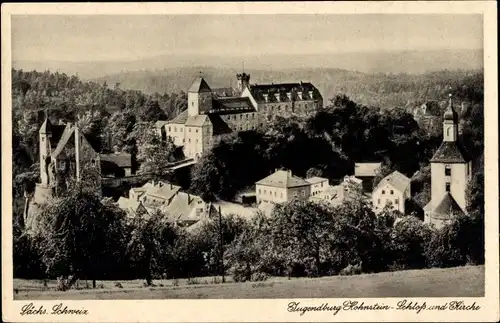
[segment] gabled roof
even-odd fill
[[[146,193],[146,196],[151,196],[165,200],[168,200],[174,196],[181,189],[179,186],[167,184],[168,183],[159,183],[156,187],[156,185],[147,189],[145,193]]]
[[[280,93],[279,97],[281,101],[290,101],[286,93],[292,93],[292,100],[301,100],[296,92],[302,92],[303,100],[322,99],[321,95],[314,85],[309,82],[301,82],[297,83],[258,84],[250,85],[249,90],[252,95],[256,101],[261,102],[265,102],[264,95],[267,94],[269,102],[275,102],[275,93]],[[309,96],[309,91],[313,91],[313,96],[311,99]]]
[[[207,92],[212,92],[212,91],[206,81],[201,77],[197,77],[189,89],[188,92],[196,93]]]
[[[328,179],[326,178],[318,177],[314,176],[316,177],[313,177],[305,179],[308,183],[313,184],[322,183],[320,182],[328,181]]]
[[[197,213],[196,209],[203,209],[202,214],[205,210],[205,205],[202,200],[199,196],[192,195],[182,192],[178,192],[174,197],[169,205],[162,208],[162,212],[164,212],[167,216],[170,221],[198,221],[202,219],[202,215]]]
[[[471,160],[471,158],[467,152],[459,142],[447,142],[443,141],[438,149],[430,161],[434,163],[465,163]]]
[[[210,120],[207,115],[197,115],[193,116],[189,116],[186,121],[185,124],[185,126],[190,126],[201,127],[207,123],[208,122],[210,122]]]
[[[185,110],[184,111],[180,113],[173,119],[167,122],[170,124],[185,124],[186,121],[188,117],[188,112],[189,111]]]
[[[274,173],[256,183],[258,185],[264,185],[274,187],[288,188],[306,186],[312,185],[310,183],[303,179],[299,177],[292,175],[291,171],[279,170]]]
[[[404,192],[410,185],[411,180],[407,177],[401,173],[397,171],[394,171],[394,172],[382,179],[378,185],[377,184],[377,188],[383,185],[388,184],[389,184],[401,192]]]
[[[458,215],[465,214],[464,212],[453,197],[448,191],[434,209],[430,210],[433,204],[432,201],[424,208],[425,211],[430,212],[430,216],[435,219],[449,219],[453,217]]]
[[[355,176],[358,177],[375,177],[379,168],[380,170],[381,164],[380,162],[377,163],[355,163]]]
[[[64,148],[74,133],[75,131],[75,127],[69,124],[67,124],[58,143],[56,149],[51,153],[52,157],[57,157],[61,152]]]

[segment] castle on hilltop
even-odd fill
[[[264,127],[271,122],[278,116],[287,117],[294,116],[307,116],[315,113],[318,109],[323,107],[323,97],[317,88],[309,82],[269,84],[250,84],[250,75],[245,73],[237,74],[238,85],[237,89],[218,89],[212,90],[203,77],[197,77],[192,84],[188,91],[188,109],[169,122],[157,122],[157,130],[165,136],[171,137],[176,145],[184,147],[184,153],[187,158],[197,159],[225,134],[235,132],[255,130]]]

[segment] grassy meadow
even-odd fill
[[[79,289],[73,289],[63,292],[55,290],[56,281],[49,281],[46,288],[41,280],[14,279],[14,300],[49,300],[56,299],[79,300],[118,299],[207,299],[268,298],[337,298],[380,297],[480,297],[484,295],[484,266],[466,266],[457,268],[413,270],[349,276],[339,276],[315,278],[293,278],[273,277],[264,282],[233,283],[229,277],[224,284],[215,284],[212,278],[199,278],[189,284],[187,280],[154,280],[155,287],[144,287],[144,280],[120,281],[98,281],[96,289],[86,288],[85,282],[79,281]],[[121,288],[115,286],[117,282],[121,284]],[[92,286],[90,280],[87,285]]]

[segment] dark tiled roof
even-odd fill
[[[449,192],[447,192],[441,201],[431,212],[431,216],[436,219],[448,219],[452,217],[457,215],[464,214],[464,212]]]
[[[101,162],[109,162],[115,164],[119,167],[125,168],[127,167],[131,167],[132,163],[132,161],[131,154],[123,153],[113,153],[109,154],[100,154],[100,158]]]
[[[65,125],[52,125],[51,128],[52,134],[50,139],[51,143],[51,147],[53,147],[57,146],[58,142],[59,142],[66,127]]]
[[[471,160],[470,156],[468,154],[463,147],[459,142],[446,142],[444,140],[432,158],[430,162],[453,163],[465,163]]]
[[[177,124],[185,124],[186,120],[187,121],[188,116],[188,112],[189,111],[185,110],[179,114],[173,119],[168,122],[168,123]]]
[[[68,124],[65,128],[60,140],[59,141],[56,148],[52,154],[53,157],[57,157],[61,152],[63,150],[67,143],[74,133],[75,127],[72,126]]]
[[[232,130],[227,123],[223,120],[222,119],[219,114],[208,114],[208,116],[212,124],[213,129],[213,133],[214,135],[227,134],[232,132]]]
[[[249,98],[245,97],[229,97],[227,98],[217,98],[213,100],[212,105],[212,110],[209,111],[209,113],[226,114],[236,113],[251,112],[255,112],[255,109],[252,104]]]
[[[212,92],[212,91],[206,81],[201,77],[197,77],[189,89],[188,92],[200,93],[201,92]]]
[[[268,102],[276,102],[275,93],[280,93],[280,101],[289,101],[289,98],[287,97],[287,93],[292,93],[292,100],[299,100],[298,92],[302,92],[303,100],[312,100],[309,96],[309,91],[313,91],[313,99],[321,99],[321,95],[314,85],[308,82],[302,82],[298,83],[290,83],[268,84],[256,84],[250,85],[249,89],[252,95],[256,101],[261,102],[265,102],[263,94],[268,94]]]

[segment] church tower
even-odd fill
[[[40,161],[39,166],[40,164],[41,185],[47,187],[49,183],[49,179],[48,170],[51,160],[50,156],[51,154],[51,149],[52,125],[46,113],[45,119],[39,131],[39,149]]]
[[[196,79],[191,86],[188,91],[188,116],[194,116],[207,113],[208,111],[212,110],[212,91],[206,81],[200,76],[196,78]]]
[[[471,176],[472,167],[470,158],[465,150],[458,140],[458,115],[454,109],[452,99],[450,94],[449,102],[443,117],[443,141],[431,160],[431,200],[424,208],[426,223],[432,223],[439,227],[452,220],[454,216],[466,213],[466,188]]]

